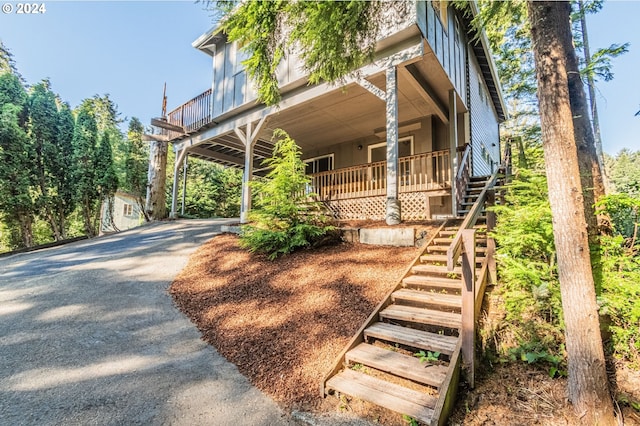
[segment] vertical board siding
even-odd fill
[[[493,170],[491,163],[499,164],[500,160],[499,149],[499,141],[498,118],[481,75],[479,66],[474,57],[470,55],[469,83],[470,95],[470,112],[472,143],[472,174],[476,176],[491,175]]]

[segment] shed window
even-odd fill
[[[123,206],[123,216],[133,216],[133,205],[125,203]]]

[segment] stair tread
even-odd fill
[[[461,326],[461,314],[408,306],[392,304],[380,312],[380,316],[384,318],[413,322],[459,329]]]
[[[445,265],[441,266],[431,265],[425,264],[427,265],[417,265],[412,267],[411,271],[415,274],[426,274],[430,273],[439,274],[462,274],[462,269],[460,266],[456,266],[452,271],[449,271]]]
[[[461,289],[461,279],[453,279],[441,277],[435,277],[416,275],[412,275],[403,279],[403,284],[417,286],[421,287],[440,288],[459,290]]]
[[[447,262],[447,255],[437,254],[428,254],[420,257],[421,262]],[[476,262],[479,263],[483,261],[485,257],[481,256],[476,256]],[[486,250],[482,251],[486,253]]]
[[[327,388],[362,399],[399,413],[408,415],[426,424],[430,424],[437,399],[433,396],[363,374],[349,369],[345,369],[327,381]]]
[[[443,306],[460,308],[462,304],[462,300],[460,295],[425,291],[402,288],[396,291],[392,295],[393,300],[400,300],[416,302],[428,304],[438,304]]]
[[[455,348],[458,338],[453,336],[448,336],[414,329],[381,322],[378,322],[365,329],[364,333],[365,337],[371,337],[404,345],[423,350],[440,352],[447,355],[451,355]]]
[[[439,364],[421,363],[419,358],[365,343],[362,343],[345,354],[347,362],[359,363],[393,375],[438,388],[442,385],[447,371],[447,367]]]
[[[427,252],[431,253],[432,252],[447,252],[448,248],[448,246],[437,245],[433,245],[428,247],[427,248]],[[487,248],[482,246],[478,246],[477,248],[476,246],[476,252],[479,253],[485,253],[487,250]]]

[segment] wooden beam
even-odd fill
[[[176,132],[184,134],[187,134],[182,126],[175,125],[161,119],[153,118],[151,120],[151,125],[153,126],[162,128],[167,130]]]
[[[475,229],[466,229],[461,231],[463,248],[462,257],[462,307],[461,312],[462,318],[461,341],[463,365],[467,373],[467,379],[472,389],[475,385],[475,290],[476,278],[475,273],[476,269],[475,248],[476,250],[475,233]]]
[[[356,79],[357,83],[362,87],[371,93],[384,102],[386,99],[385,92],[381,89],[363,77]]]
[[[187,153],[194,154],[233,164],[240,166],[244,166],[244,159],[226,154],[214,151],[209,150],[199,147],[192,147],[188,149]],[[260,167],[262,161],[254,161],[253,163],[254,167]]]
[[[167,142],[171,139],[166,135],[143,134],[142,136],[142,140],[146,142]]]
[[[420,73],[416,66],[411,64],[404,67],[399,67],[400,73],[407,78],[408,81],[425,101],[430,106],[434,109],[437,116],[444,123],[448,123],[449,119],[447,110],[437,97],[435,92]]]

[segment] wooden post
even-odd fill
[[[495,252],[495,240],[488,235],[496,226],[496,213],[487,209],[487,256],[490,282],[493,284],[497,284],[497,272]],[[485,204],[486,208],[494,206],[496,197],[495,189],[492,189],[487,192],[487,199]]]
[[[456,93],[454,89],[450,89],[449,92],[449,135],[451,176],[452,180],[456,179],[458,167],[458,156],[457,152],[458,138],[457,110]],[[456,182],[452,181],[451,184],[452,206],[452,215],[457,217],[457,203]]]
[[[253,143],[248,143],[245,147],[245,161],[242,188],[241,218],[241,223],[248,223],[248,215],[251,208],[251,191],[250,182],[252,178],[253,168],[253,152],[255,144]]]
[[[184,216],[185,212],[185,202],[187,187],[187,181],[188,159],[188,155],[184,155],[183,166],[183,187],[182,191],[181,208],[181,215]]]
[[[245,158],[242,188],[241,213],[241,223],[248,223],[248,215],[251,208],[251,194],[250,181],[252,180],[253,168],[253,154],[255,145],[258,139],[259,132],[261,131],[266,121],[267,116],[264,115],[252,131],[252,123],[248,122],[243,130],[238,127],[234,129],[235,133],[245,146]]]
[[[475,229],[466,229],[462,231],[462,242],[463,250],[461,255],[462,259],[462,273],[463,277],[462,290],[462,324],[461,333],[463,366],[467,373],[467,379],[471,388],[475,386],[475,280],[476,282],[475,265],[476,261],[475,256]]]
[[[386,223],[389,225],[399,224],[401,220],[401,208],[398,196],[398,120],[397,75],[397,70],[395,66],[390,66],[386,72],[386,124],[387,144],[386,161],[387,165],[386,178],[386,192],[387,196],[386,209]]]
[[[180,151],[175,153],[174,168],[174,172],[172,190],[171,209],[170,214],[170,218],[177,218],[177,209],[178,187],[179,181],[180,165],[186,156],[186,147]]]

